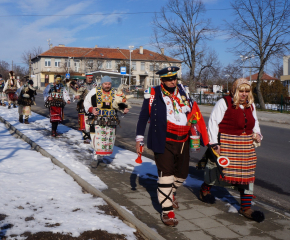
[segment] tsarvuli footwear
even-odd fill
[[[209,192],[211,191],[205,191],[203,192],[200,188],[199,196],[200,200],[206,203],[213,204],[215,203],[215,197]]]
[[[16,106],[17,105],[13,104],[13,107],[16,108]]]
[[[161,219],[164,224],[168,226],[174,227],[178,225],[178,221],[175,216],[175,213],[172,211],[171,211],[167,213],[162,213],[161,215]]]
[[[24,122],[25,124],[29,124],[28,119],[25,119]]]
[[[260,222],[264,221],[265,217],[263,212],[259,211],[255,211],[250,208],[243,210],[242,207],[239,211],[239,213],[246,217],[259,223]]]
[[[8,109],[11,109],[11,105],[8,105]]]

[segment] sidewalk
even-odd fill
[[[104,194],[129,211],[139,220],[146,224],[150,229],[166,239],[238,239],[244,240],[289,239],[290,229],[290,214],[276,210],[259,202],[259,199],[254,199],[253,204],[255,209],[262,210],[265,214],[266,220],[261,223],[256,223],[236,213],[239,208],[239,197],[237,192],[229,192],[222,188],[215,188],[213,193],[217,198],[217,203],[213,205],[206,205],[197,198],[199,189],[203,179],[203,172],[190,167],[190,174],[183,186],[178,189],[178,198],[180,209],[176,211],[179,223],[176,228],[166,227],[160,220],[160,207],[158,203],[156,191],[157,187],[157,174],[156,167],[153,161],[144,157],[141,165],[134,163],[137,155],[127,150],[115,147],[112,155],[106,158],[107,166],[97,168],[91,172],[87,167],[92,153],[91,149],[80,141],[82,135],[77,131],[62,125],[59,126],[59,131],[63,133],[61,137],[56,139],[49,137],[49,120],[35,113],[31,118],[31,124],[27,125],[18,123],[17,109],[4,110],[1,108],[0,115],[23,133],[72,170],[76,174],[98,189]],[[58,188],[59,183],[51,178],[55,188]]]
[[[290,124],[290,114],[282,113],[278,112],[271,112],[261,111],[257,111],[258,119],[261,124],[267,122],[271,123],[272,122],[284,124]],[[209,117],[214,106],[203,105],[199,105],[200,110],[203,115]],[[142,98],[132,98],[128,100],[131,104],[135,105],[139,105],[142,106],[143,100]]]

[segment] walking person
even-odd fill
[[[5,85],[5,80],[3,79],[1,73],[0,76],[0,106],[6,106],[5,102],[6,96],[6,95],[3,90]]]
[[[89,144],[90,142],[90,126],[91,125],[87,124],[88,118],[88,113],[85,112],[84,104],[84,100],[89,91],[97,87],[97,83],[93,78],[93,74],[89,73],[86,73],[86,79],[83,81],[79,83],[76,79],[72,81],[70,81],[68,85],[74,94],[73,98],[77,100],[78,100],[77,105],[78,117],[79,125],[79,130],[81,130],[83,135],[83,139],[85,144]]]
[[[98,164],[102,162],[104,156],[108,156],[112,154],[116,136],[116,127],[119,123],[117,113],[118,109],[112,107],[116,97],[116,89],[112,88],[112,79],[108,76],[104,76],[101,80],[101,86],[93,89],[88,93],[84,101],[85,111],[89,114],[93,115],[95,118],[87,120],[90,124],[90,130],[91,144],[94,149],[94,159],[91,165],[92,168],[96,168]],[[124,114],[129,112],[128,107],[123,110]]]
[[[58,124],[63,121],[63,117],[64,115],[63,110],[66,104],[66,103],[70,104],[70,97],[68,92],[64,87],[64,86],[61,82],[61,77],[60,75],[56,75],[54,83],[48,85],[45,89],[43,93],[45,103],[45,107],[49,108],[50,116],[50,121],[52,125],[52,130],[51,134],[54,138],[58,135],[57,130]]]
[[[16,92],[19,87],[20,89],[20,85],[19,82],[15,79],[15,75],[13,71],[10,71],[9,74],[10,78],[6,81],[3,91],[3,92],[8,95],[8,109],[10,109],[13,104],[13,107],[16,108],[17,98]]]
[[[29,124],[29,122],[28,120],[31,115],[31,105],[35,104],[35,96],[37,95],[36,90],[33,86],[33,84],[34,84],[32,80],[28,80],[17,92],[19,92],[18,97],[18,102],[19,122],[22,123],[23,123],[23,115],[24,117],[24,122],[25,124]]]
[[[158,172],[158,181],[157,196],[162,208],[161,219],[164,224],[168,226],[175,226],[179,223],[175,216],[174,210],[179,207],[175,196],[177,188],[181,186],[187,177],[189,170],[189,136],[190,126],[187,126],[187,116],[191,111],[192,107],[192,103],[183,86],[177,83],[177,75],[178,67],[172,66],[161,70],[156,73],[160,75],[161,85],[154,88],[150,88],[145,91],[144,100],[137,125],[136,136],[136,148],[137,154],[140,153],[140,142],[143,142],[146,125],[150,117],[150,125],[148,135],[147,147],[154,152],[154,157]]]
[[[208,127],[209,140],[213,150],[218,156],[226,156],[229,160],[229,165],[222,169],[222,173],[218,171],[218,167],[216,163],[209,158],[205,168],[205,173],[204,182],[201,187],[200,192],[200,197],[201,201],[212,204],[215,203],[215,198],[210,191],[213,185],[227,187],[232,187],[240,192],[241,205],[239,213],[248,218],[260,222],[264,220],[264,213],[252,210],[251,203],[253,196],[253,189],[255,178],[255,172],[257,159],[255,151],[255,145],[259,145],[263,137],[259,126],[250,82],[244,78],[240,78],[235,81],[229,95],[219,100],[213,109],[209,120]]]

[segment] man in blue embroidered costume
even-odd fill
[[[85,144],[91,143],[90,142],[90,125],[86,123],[88,119],[88,115],[85,111],[84,106],[84,100],[89,91],[90,91],[96,87],[97,85],[96,81],[93,79],[93,75],[90,73],[86,73],[86,77],[85,81],[81,82],[79,87],[75,94],[74,99],[78,100],[77,106],[79,125],[80,125],[79,130],[83,131],[83,139]]]
[[[29,124],[28,119],[30,115],[31,117],[31,105],[35,104],[35,100],[36,90],[33,86],[33,82],[32,80],[29,80],[17,91],[18,95],[18,102],[19,108],[18,106],[19,118],[19,122],[22,123],[23,123],[23,115],[24,117],[24,122],[25,124]]]
[[[187,116],[191,111],[192,103],[183,86],[177,83],[177,75],[178,67],[172,66],[161,70],[156,73],[160,75],[161,85],[154,88],[150,88],[145,91],[144,100],[137,125],[136,138],[136,152],[140,153],[140,142],[143,141],[145,129],[149,118],[150,118],[150,125],[148,135],[147,147],[153,151],[156,164],[158,171],[158,185],[157,194],[159,202],[162,207],[161,219],[165,225],[171,226],[175,226],[179,223],[175,216],[173,209],[179,207],[175,197],[176,190],[184,182],[187,177],[189,169],[189,134],[190,128],[187,124]]]
[[[70,104],[70,99],[68,91],[64,88],[64,86],[61,82],[61,77],[62,76],[58,75],[55,78],[55,82],[51,84],[46,87],[43,93],[45,103],[45,107],[49,108],[50,114],[50,121],[52,124],[52,136],[55,137],[58,135],[56,130],[57,130],[58,123],[63,121],[63,110],[66,103]]]
[[[91,167],[97,167],[99,161],[105,156],[112,155],[115,139],[115,133],[116,127],[119,123],[116,110],[112,106],[115,99],[116,89],[112,88],[111,85],[112,79],[108,76],[104,76],[101,80],[101,86],[91,90],[87,95],[84,101],[85,112],[89,113],[95,117],[87,121],[91,126],[90,128],[91,144],[95,151],[94,153],[95,155],[94,157],[96,161],[93,161]],[[125,114],[130,110],[126,108],[124,111]]]
[[[4,87],[3,92],[7,94],[8,96],[8,109],[10,109],[12,104],[13,104],[13,107],[16,108],[17,98],[16,92],[19,87],[20,89],[20,86],[18,82],[15,78],[14,72],[12,71],[9,72],[10,79],[7,80]]]
[[[3,79],[1,73],[0,75],[0,106],[6,106],[5,102],[4,102],[6,98],[6,95],[3,91],[5,84],[5,80]]]

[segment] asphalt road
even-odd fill
[[[254,193],[257,197],[258,201],[274,206],[282,210],[286,210],[290,211],[290,163],[289,159],[290,153],[290,125],[261,122],[260,123],[261,130],[264,137],[261,147],[256,149],[258,160],[256,172],[255,190]],[[135,152],[135,133],[140,107],[141,106],[133,106],[129,113],[124,118],[120,118],[121,122],[120,126],[117,127],[117,136],[115,145]],[[64,113],[65,117],[64,124],[77,130],[78,126],[76,107],[76,102],[65,105]],[[33,111],[48,117],[49,115],[48,109],[44,107],[43,97],[40,92],[37,96],[36,101],[37,105],[32,107]],[[195,166],[196,162],[201,158],[206,149],[202,148],[200,152],[191,157],[190,165]],[[153,159],[153,155],[151,151],[145,148],[144,155],[152,159]],[[208,122],[208,117],[205,115],[205,121]],[[146,141],[146,134],[145,136],[145,143]]]

